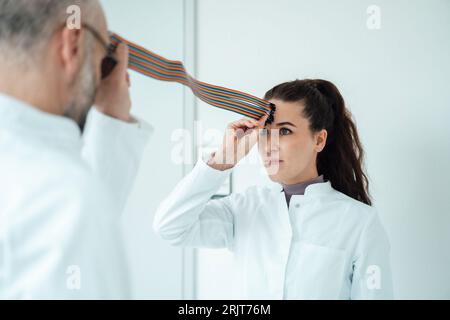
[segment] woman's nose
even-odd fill
[[[267,136],[269,136],[268,141],[268,145],[271,151],[274,152],[278,152],[279,150],[280,145],[279,142],[279,135],[277,130],[271,130],[271,133]]]

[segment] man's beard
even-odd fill
[[[94,65],[91,52],[89,49],[82,67],[75,83],[75,93],[69,104],[65,108],[64,116],[74,120],[78,125],[82,133],[85,127],[87,116],[95,101],[97,89],[95,77]]]

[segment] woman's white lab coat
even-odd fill
[[[227,248],[233,252],[238,272],[235,279],[235,298],[252,299],[389,299],[393,298],[388,239],[374,208],[353,199],[333,189],[329,181],[308,186],[304,195],[293,195],[288,209],[282,187],[251,187],[245,192],[214,200],[210,200],[231,172],[214,170],[201,159],[191,173],[182,180],[167,199],[160,206],[154,219],[154,228],[159,235],[174,245],[204,248]]]

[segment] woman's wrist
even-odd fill
[[[212,153],[208,161],[207,160],[207,165],[216,170],[223,171],[225,171],[231,169],[236,165],[234,164],[230,164],[224,163],[223,158],[225,157],[220,157],[223,159],[219,159],[216,152],[215,152],[213,153]]]

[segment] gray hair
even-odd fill
[[[96,0],[0,0],[0,56],[16,57],[21,56],[29,60],[30,56],[38,49],[45,47],[51,37],[58,28],[63,26],[68,17],[67,8],[73,5],[76,5],[83,9],[83,13],[92,11],[87,7],[96,4]]]

